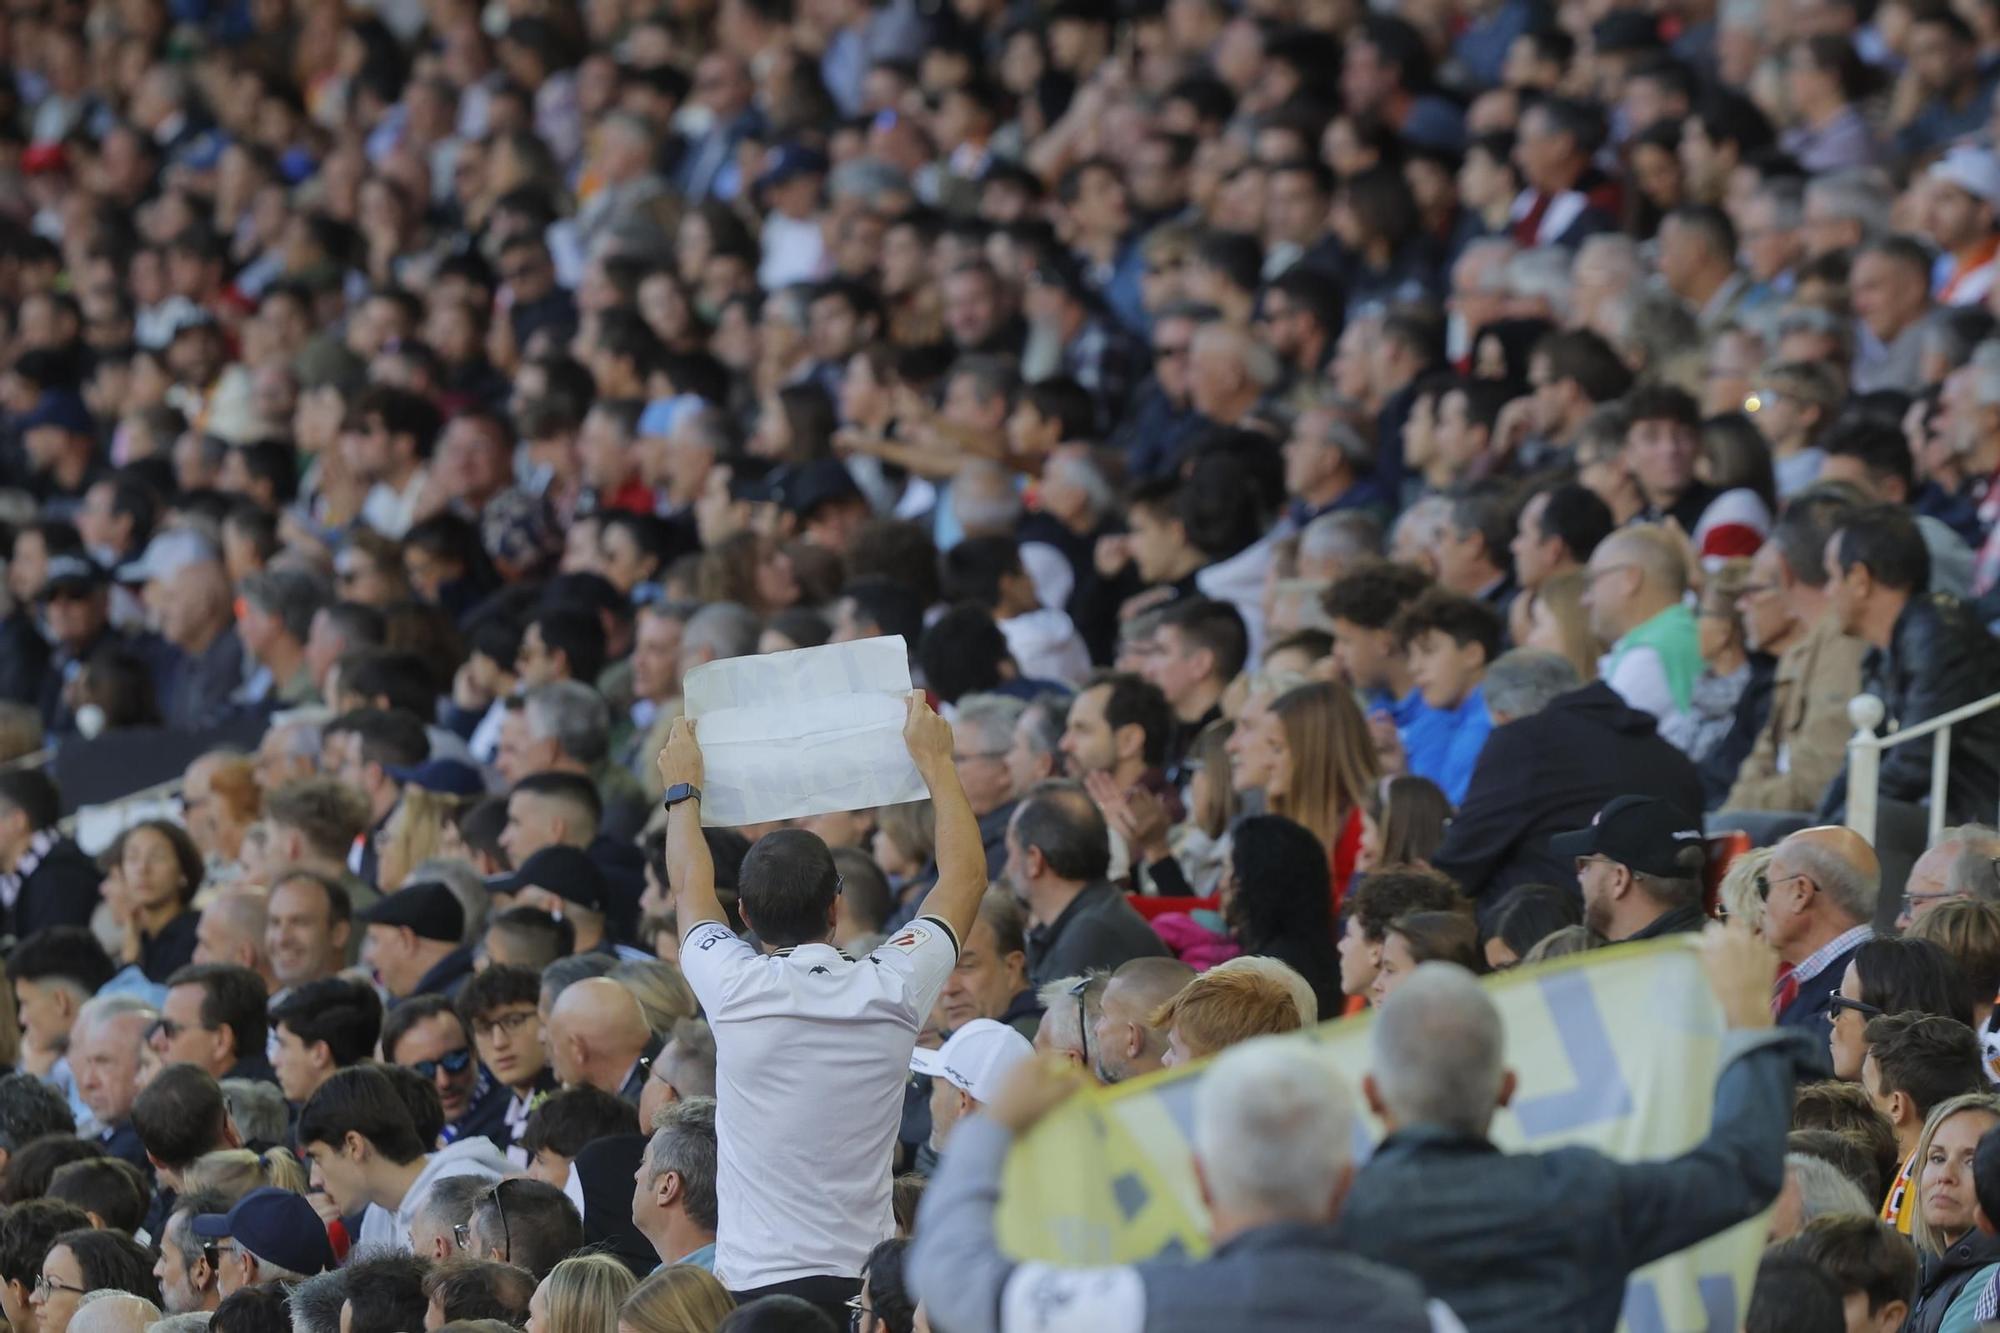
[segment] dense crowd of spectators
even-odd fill
[[[0,813],[1,1059],[0,1314],[16,1333],[786,1330],[1611,1329],[1633,1271],[1774,1206],[1748,1329],[1952,1333],[2000,1317],[2000,831],[2000,710],[1892,746],[1849,782],[1850,700],[1875,695],[1885,737],[2000,693],[2000,8],[1980,0],[1471,0],[1371,8],[1335,0],[598,0],[338,4],[125,0],[9,6],[0,23]],[[1701,951],[1729,1035],[1706,1135],[1670,1163],[1492,1151],[1488,1130],[1516,1083],[1482,973],[1706,929]],[[930,800],[738,828],[703,827],[700,727],[682,719],[684,677],[709,663],[886,635],[909,648],[908,750]],[[1114,1269],[1011,1261],[992,1221],[1008,1150],[1068,1093],[1210,1058],[1189,1127],[1215,1250]],[[1369,1075],[1355,1087],[1284,1032],[1373,1008]],[[1364,1106],[1388,1137],[1354,1160]]]

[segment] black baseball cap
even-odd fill
[[[1662,878],[1687,878],[1691,868],[1680,863],[1680,855],[1689,847],[1702,848],[1704,835],[1699,821],[1671,803],[1651,797],[1631,795],[1615,798],[1602,809],[1589,827],[1553,836],[1550,843],[1551,851],[1562,857],[1602,856],[1638,872]]]
[[[456,943],[462,939],[465,925],[464,909],[457,896],[441,882],[424,882],[405,887],[385,896],[364,914],[365,923],[411,928],[419,938]]]
[[[608,884],[602,870],[583,849],[557,844],[530,855],[512,876],[488,881],[492,893],[514,894],[529,888],[538,888],[555,894],[566,901],[595,912],[606,912],[609,898]]]

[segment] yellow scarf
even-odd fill
[[[1880,1220],[1893,1224],[1903,1235],[1911,1235],[1914,1211],[1915,1191],[1911,1188],[1915,1162],[1915,1153],[1911,1152],[1903,1161],[1881,1207]]]

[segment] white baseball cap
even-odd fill
[[[1953,185],[1980,201],[2000,208],[2000,161],[1993,152],[1969,145],[1960,145],[1950,149],[1929,171],[1931,178]]]
[[[973,1019],[961,1027],[937,1050],[914,1049],[910,1064],[912,1071],[944,1079],[984,1105],[993,1102],[1013,1067],[1034,1055],[1031,1043],[1011,1027],[991,1019]]]

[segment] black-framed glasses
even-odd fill
[[[1090,1026],[1088,1022],[1086,1010],[1086,995],[1090,981],[1087,977],[1075,983],[1069,990],[1069,994],[1076,1002],[1080,1039],[1084,1064],[1087,1069],[1094,1068],[1090,1052]]]
[[[435,1060],[424,1060],[411,1063],[408,1067],[427,1080],[435,1080],[440,1069],[450,1075],[462,1074],[470,1065],[473,1056],[468,1048],[460,1048],[446,1053]]]
[[[238,1247],[232,1244],[226,1244],[217,1240],[205,1239],[202,1243],[202,1256],[212,1270],[219,1269],[219,1259],[221,1255],[234,1252]]]
[[[80,1295],[87,1293],[87,1288],[75,1286],[53,1279],[45,1274],[38,1274],[31,1294],[46,1302],[54,1292],[63,1292]]]
[[[523,1009],[480,1018],[472,1023],[474,1037],[484,1037],[489,1040],[495,1040],[504,1032],[510,1034],[517,1032],[532,1020],[538,1019],[539,1015],[535,1009]]]
[[[1841,1012],[1850,1011],[1860,1014],[1866,1020],[1881,1016],[1886,1012],[1883,1008],[1857,1000],[1846,997],[1836,993],[1829,998],[1827,1011],[1829,1022],[1836,1021]]]

